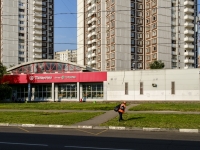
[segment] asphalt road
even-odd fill
[[[158,132],[136,131],[130,131],[106,130],[102,130],[74,129],[52,128],[35,128],[13,127],[0,127],[0,150],[62,150],[83,150],[81,149],[90,150],[200,150],[200,133],[189,133],[167,132]]]

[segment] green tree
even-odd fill
[[[155,61],[149,64],[150,69],[162,69],[166,66],[165,65],[161,60],[155,60]]]
[[[6,73],[7,75],[6,67],[2,65],[4,64],[0,63],[0,100],[3,100],[7,98],[10,98],[12,92],[12,88],[8,85],[8,83],[3,82],[3,77]]]

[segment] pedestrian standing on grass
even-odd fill
[[[122,119],[123,120],[122,114],[125,112],[126,104],[125,100],[123,103],[122,102],[118,111],[119,115],[119,123]]]

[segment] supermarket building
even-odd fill
[[[12,94],[15,99],[21,99],[29,101],[59,101],[63,102],[68,101],[80,101],[80,99],[88,101],[116,101],[120,100],[135,101],[200,101],[200,69],[189,69],[185,70],[175,69],[148,70],[104,72],[99,72],[86,67],[87,66],[81,66],[73,63],[54,60],[41,60],[22,64],[11,68],[10,67],[7,71],[11,74],[4,77],[4,81],[8,81],[13,90]]]

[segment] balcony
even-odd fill
[[[35,53],[42,53],[42,48],[34,48],[33,51]]]
[[[172,59],[172,62],[176,63],[177,61],[177,59]]]
[[[186,20],[194,20],[194,17],[190,15],[185,15],[184,18]]]
[[[91,58],[91,55],[86,56],[89,58]]]
[[[42,35],[42,30],[35,30],[34,29],[33,34],[38,35]]]
[[[194,45],[192,44],[185,44],[184,47],[186,49],[194,49]]]
[[[87,3],[87,4],[91,3],[92,0],[88,0]]]
[[[92,30],[92,26],[90,26],[89,28],[88,26],[88,31],[91,31]]]
[[[87,45],[88,44],[91,44],[92,42],[93,41],[88,41]]]
[[[42,36],[35,36],[34,35],[33,40],[35,41],[39,40],[37,41],[42,41]]]
[[[193,35],[194,33],[194,31],[192,30],[188,30],[188,29],[184,31],[184,34],[189,34]]]
[[[177,44],[172,44],[172,48],[173,46],[175,49],[176,45]]]
[[[42,17],[42,13],[34,13],[34,17]]]
[[[24,40],[26,38],[23,36],[19,36],[19,40],[20,39]]]
[[[42,43],[33,43],[33,46],[36,47],[41,47],[42,45]]]
[[[194,69],[194,67],[190,66],[185,66],[184,69]]]
[[[189,8],[185,8],[184,11],[186,13],[194,13],[194,9]]]
[[[190,6],[194,5],[194,2],[189,0],[185,0],[184,2],[184,6]]]
[[[98,40],[94,39],[93,38],[92,43],[94,43]]]
[[[92,50],[91,46],[89,49],[88,47],[88,51],[91,51]]]
[[[90,66],[91,64],[90,60],[87,64]]]
[[[95,57],[97,55],[94,53],[92,53],[92,57]]]
[[[92,46],[92,50],[95,50],[96,48],[96,46]]]
[[[32,58],[41,59],[42,57],[42,55],[40,54],[36,54],[32,56],[34,57]]]
[[[32,20],[34,21],[32,22],[37,23],[42,23],[42,19],[38,19],[36,18]]]
[[[173,13],[172,18],[176,18],[176,15],[174,14]]]
[[[185,37],[184,40],[186,42],[193,42],[194,40],[194,38],[192,37]]]
[[[185,51],[184,56],[194,56],[194,52],[186,52]]]
[[[192,59],[186,59],[185,58],[184,63],[194,63],[194,60]]]
[[[172,55],[177,55],[175,51],[172,51]]]
[[[92,35],[96,35],[96,32],[92,32]]]
[[[183,26],[188,27],[194,27],[194,24],[190,22],[187,22],[183,24],[185,25]]]
[[[38,24],[34,25],[34,28],[38,29],[42,29],[42,25],[36,25]]]
[[[88,36],[89,39],[92,35],[92,33],[89,33]]]
[[[42,11],[42,7],[38,7],[36,6],[32,9],[35,11],[43,12]]]
[[[95,64],[96,62],[96,60],[92,60],[92,64]]]
[[[36,5],[42,6],[42,1],[36,0],[34,0],[33,4]]]
[[[88,16],[89,17],[96,13],[96,11],[93,11],[89,13]]]

